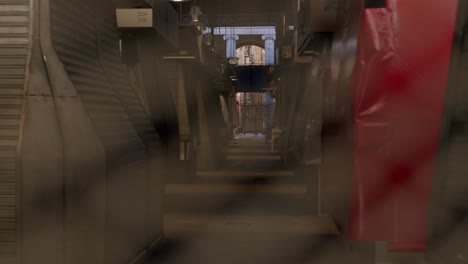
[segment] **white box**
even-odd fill
[[[153,27],[153,12],[152,8],[134,8],[130,9],[116,9],[117,23],[118,28],[149,28]]]

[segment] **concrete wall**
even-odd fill
[[[466,215],[468,211],[468,206],[466,192],[468,188],[467,168],[466,163],[468,156],[468,91],[465,86],[468,81],[468,49],[467,42],[468,3],[464,1],[459,1],[457,20],[452,51],[452,56],[443,117],[437,162],[437,169],[432,182],[432,189],[430,213],[428,220],[429,245],[430,247],[427,253],[427,258],[435,263],[440,260],[450,263],[465,261],[468,256],[466,241],[468,230],[466,226]]]

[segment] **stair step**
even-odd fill
[[[179,184],[166,185],[165,192],[165,213],[172,213],[214,214],[233,214],[231,213],[254,215],[270,215],[274,214],[297,215],[302,215],[316,213],[318,205],[316,199],[316,195],[308,193],[306,185],[300,184]]]
[[[273,170],[263,171],[259,170],[255,171],[237,170],[221,170],[219,171],[200,171],[196,173],[196,178],[195,182],[200,183],[213,183],[236,184],[244,184],[248,183],[253,184],[263,183],[276,184],[293,184],[304,183],[304,177],[300,177],[296,175],[294,171],[280,170]]]
[[[226,160],[238,160],[245,161],[243,160],[250,161],[281,161],[281,156],[277,154],[271,153],[273,154],[267,154],[243,155],[238,155],[230,154],[225,156]]]
[[[306,185],[296,184],[276,184],[278,185],[270,184],[272,185],[264,184],[165,184],[165,194],[183,194],[185,195],[190,194],[194,195],[205,194],[231,194],[244,193],[267,194],[284,194],[295,195],[306,194],[307,190]]]
[[[251,136],[246,136],[241,133],[239,134],[237,139],[233,139],[232,141],[237,141],[241,142],[248,141],[263,141],[265,140],[265,136],[263,135],[259,135],[259,134]]]
[[[229,146],[242,146],[246,145],[257,146],[268,146],[271,144],[266,143],[265,140],[239,140],[237,141],[230,141],[226,144]]]
[[[225,144],[228,146],[232,147],[236,147],[253,146],[258,147],[271,147],[271,143],[267,143],[263,140],[261,141],[229,141]],[[279,145],[277,144],[272,144],[275,145]]]
[[[166,214],[164,217],[164,231],[167,236],[172,237],[188,236],[214,234],[238,235],[242,233],[248,235],[256,234],[275,235],[296,235],[305,236],[328,235],[339,235],[340,233],[331,216],[254,216],[229,215],[221,216],[205,216],[185,214]]]
[[[169,214],[164,216],[164,233],[165,239],[160,247],[151,256],[149,263],[159,263],[176,264],[180,263],[203,264],[221,263],[226,264],[273,264],[296,263],[316,263],[325,264],[348,263],[347,245],[340,236],[338,229],[330,216],[314,216],[292,217],[277,216],[265,217],[248,217],[236,215],[216,216],[201,216],[182,214]]]
[[[273,149],[273,151],[271,151],[271,148],[226,148],[224,152],[231,155],[234,154],[244,154],[248,155],[255,154],[279,154],[277,149]]]
[[[220,170],[218,171],[199,171],[195,174],[199,177],[208,178],[233,177],[231,178],[244,177],[274,177],[291,176],[295,176],[295,172],[288,170],[282,170],[260,171],[256,171],[234,170]]]
[[[264,159],[262,160],[246,158],[238,159],[225,159],[222,164],[222,169],[227,170],[243,170],[247,171],[248,170],[252,171],[267,170],[285,170],[284,165],[278,157],[277,155],[272,159]]]

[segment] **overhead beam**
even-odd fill
[[[263,14],[260,13],[256,14],[218,14],[211,16],[214,26],[220,27],[223,26],[274,26],[278,25],[281,21],[281,17],[278,12],[278,14]]]
[[[284,11],[284,7],[285,1],[283,0],[218,0],[197,0],[197,4],[201,6],[205,14],[248,14],[271,13],[280,13]]]
[[[150,0],[114,0],[117,9],[118,8],[147,8],[152,6],[152,1]]]
[[[276,31],[275,27],[216,27],[214,30],[214,35],[224,35],[228,34],[245,35],[258,35],[271,34],[275,35]]]

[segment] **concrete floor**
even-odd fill
[[[337,227],[329,216],[321,216],[317,214],[316,202],[309,197],[318,195],[308,184],[306,178],[296,174],[294,170],[283,168],[277,150],[271,152],[263,136],[241,135],[240,139],[231,141],[225,150],[226,165],[219,171],[198,171],[194,182],[178,184],[167,184],[165,189],[166,195],[166,212],[164,218],[164,228],[165,240],[155,252],[148,263],[191,264],[250,263],[254,264],[295,263],[321,263],[325,264],[344,263],[344,246]]]

